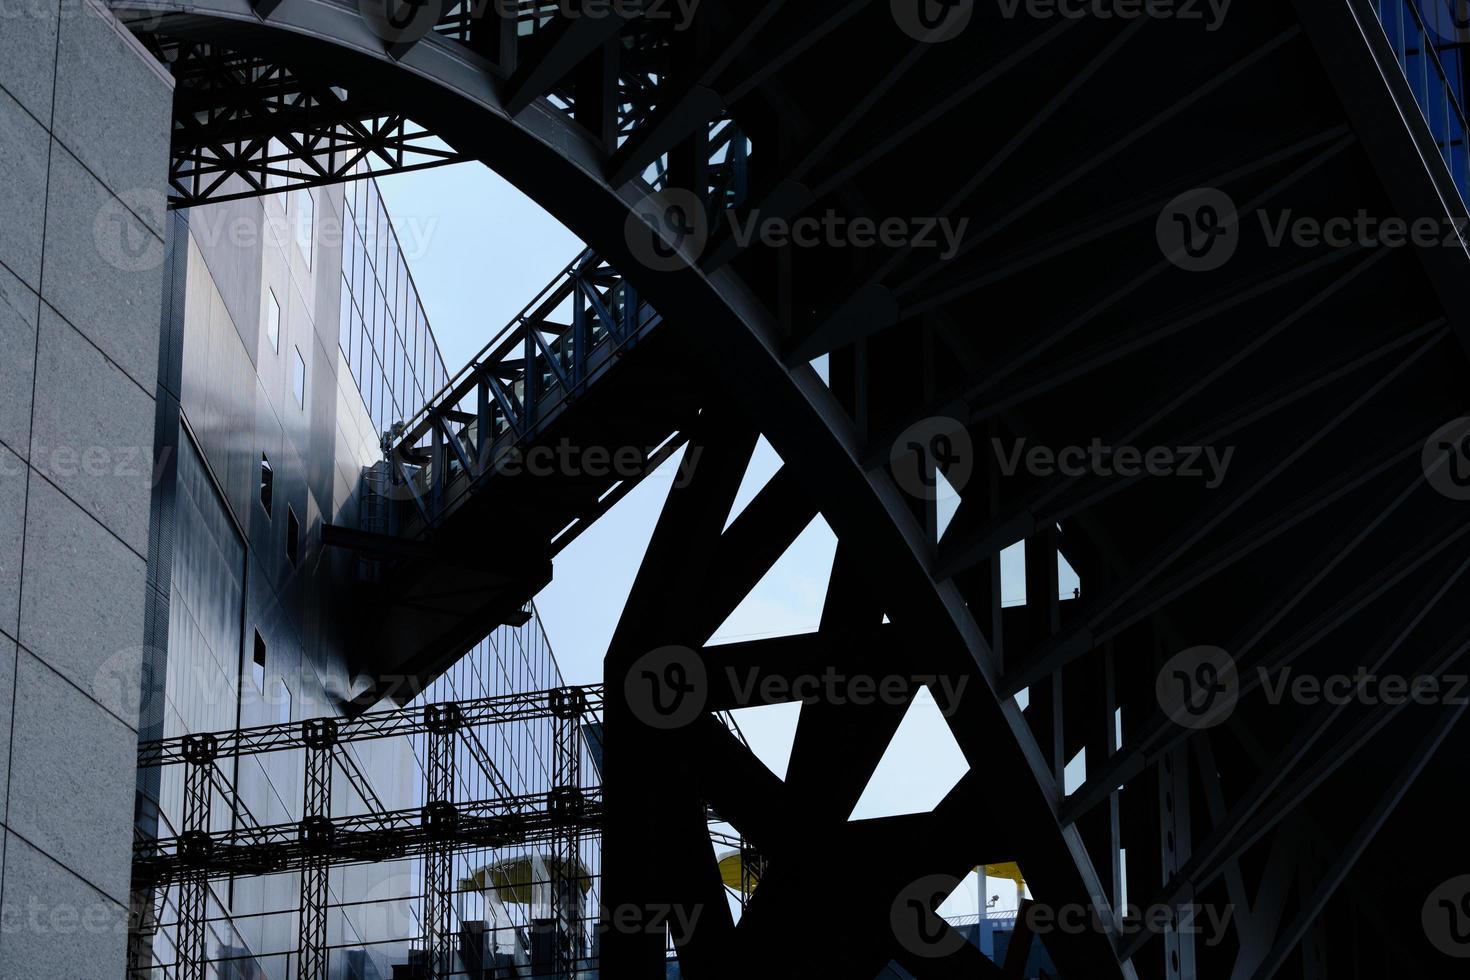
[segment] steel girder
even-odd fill
[[[280,6],[264,24],[245,5],[221,0],[182,12],[158,3],[158,31],[294,53],[332,51],[335,70],[361,84],[392,84],[427,129],[521,185],[635,283],[688,352],[680,377],[720,379],[694,439],[713,463],[671,501],[609,660],[610,692],[653,640],[703,647],[714,616],[819,510],[841,542],[828,599],[834,613],[806,663],[842,664],[855,619],[880,609],[931,674],[973,677],[979,686],[950,724],[975,769],[932,815],[851,829],[827,812],[822,842],[857,840],[895,854],[893,875],[853,884],[843,910],[813,908],[826,869],[803,857],[789,798],[860,781],[896,719],[802,709],[807,743],[831,751],[860,732],[872,741],[803,788],[782,787],[707,723],[678,745],[641,724],[622,697],[609,698],[607,880],[609,899],[709,902],[709,875],[692,822],[700,800],[724,800],[733,823],[770,858],[770,870],[739,927],[721,917],[679,951],[690,976],[820,967],[823,953],[858,971],[894,955],[918,973],[987,968],[971,960],[917,964],[880,920],[920,869],[961,874],[980,859],[1020,859],[1042,903],[1091,909],[1097,928],[1041,938],[1067,976],[1275,975],[1290,952],[1319,973],[1323,938],[1381,925],[1376,945],[1396,950],[1405,936],[1350,876],[1406,797],[1415,818],[1434,810],[1417,775],[1449,734],[1459,712],[1405,715],[1353,706],[1327,719],[1334,737],[1319,745],[1308,720],[1249,701],[1230,726],[1205,733],[1171,724],[1150,688],[1168,655],[1222,634],[1245,666],[1290,666],[1344,627],[1381,637],[1348,655],[1353,665],[1387,664],[1412,635],[1428,677],[1452,667],[1463,646],[1441,600],[1458,573],[1453,505],[1426,494],[1411,451],[1436,423],[1463,413],[1460,309],[1434,301],[1413,253],[1247,247],[1205,277],[1175,270],[1154,226],[1171,197],[1203,185],[1228,188],[1243,215],[1284,202],[1320,214],[1385,197],[1291,12],[1278,7],[1235,17],[1209,45],[1156,26],[986,21],[972,41],[920,46],[879,30],[880,4],[764,5],[739,29],[670,52],[658,104],[632,129],[608,138],[609,98],[571,118],[554,103],[558,80],[601,57],[568,28],[508,73],[438,36],[391,51],[347,11],[322,2]],[[742,244],[717,231],[706,249],[666,268],[645,268],[624,232],[649,188],[632,178],[650,168],[707,202],[710,118],[727,112],[753,140],[751,214],[787,218],[822,207],[872,219],[967,216],[978,226],[944,263],[906,243],[854,252]],[[1092,436],[1191,445],[1243,442],[1248,472],[1227,500],[1140,478],[1009,472],[985,451],[944,534],[932,502],[903,492],[891,449],[915,424],[942,417],[982,450],[995,438],[1084,446]],[[1224,901],[1243,915],[1222,949],[1201,949],[1174,920],[1143,934],[1118,915],[1126,852],[1130,890]],[[1080,603],[1036,597],[1019,631],[1002,623],[997,552],[1024,538],[1032,590],[1054,587],[1058,554],[1082,575]],[[767,435],[788,468],[729,540],[709,515],[727,507],[757,431]],[[617,937],[606,948],[621,977],[662,973],[661,951],[645,939]],[[1335,785],[1331,759],[1368,751],[1376,785]],[[673,609],[656,586],[684,576],[719,588]],[[801,55],[817,46],[855,53],[835,93],[829,63]],[[981,337],[967,327],[990,311],[1016,311],[1013,331]],[[694,760],[720,759],[741,793],[697,777]],[[1089,779],[1065,795],[1065,763],[1085,749]],[[1223,127],[1237,138],[1210,156],[1193,152]],[[986,812],[986,786],[1007,786],[1005,813]],[[654,871],[636,867],[652,841],[669,860]],[[984,155],[944,153],[962,130]],[[805,362],[829,354],[830,387]],[[1381,459],[1358,459],[1364,441],[1388,447]],[[954,459],[919,459],[926,480]],[[665,804],[641,827],[647,792]],[[1179,76],[1166,90],[1155,84],[1162,64]],[[1240,93],[1273,92],[1266,109]],[[798,919],[815,931],[784,935]]]

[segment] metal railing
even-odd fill
[[[590,250],[584,250],[527,304],[521,312],[407,422],[397,425],[385,442],[393,491],[389,497],[412,501],[424,528],[433,525],[512,449],[529,441],[616,361],[618,355],[633,345],[660,321],[659,315],[637,297],[634,287]]]

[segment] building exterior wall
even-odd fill
[[[0,977],[116,978],[124,970],[137,717],[98,691],[110,670],[136,677],[142,646],[165,214],[162,206],[170,123],[171,81],[103,8],[85,0],[28,0],[0,10],[0,283],[0,620]]]
[[[381,460],[380,432],[413,413],[445,381],[446,371],[375,183],[365,181],[209,206],[172,217],[164,319],[168,368],[160,388],[156,454],[167,461],[154,496],[149,612],[140,714],[146,739],[336,715],[363,685],[355,682],[346,631],[354,614],[351,584],[360,569],[356,555],[320,545],[323,523],[357,526],[363,470]],[[332,977],[387,977],[418,945],[422,868],[417,859],[333,869],[328,932]],[[222,977],[295,978],[300,877],[293,873],[213,883],[209,900],[208,954]],[[562,680],[535,615],[524,626],[502,626],[420,696],[418,704],[556,687]],[[301,820],[303,758],[288,751],[221,762],[252,819],[267,826]],[[390,810],[422,805],[425,747],[419,739],[398,738],[345,746]],[[512,793],[549,791],[552,725],[534,722],[506,726],[487,749]],[[183,811],[182,768],[139,773],[138,831],[174,837]],[[491,798],[499,793],[468,755],[458,763],[460,799]],[[153,961],[174,963],[176,903],[167,895]],[[362,813],[366,806],[339,772],[331,792],[335,815]],[[457,856],[456,881],[505,856],[486,850]],[[468,921],[484,915],[478,896],[464,896],[458,906]],[[232,816],[216,799],[213,829],[224,829]],[[300,532],[293,562],[288,545],[293,519]],[[269,508],[262,493],[263,459],[269,466]]]

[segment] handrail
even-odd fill
[[[512,336],[530,318],[532,311],[540,305],[555,288],[566,284],[575,269],[593,254],[591,249],[585,249],[559,272],[488,342],[466,364],[426,401],[423,407],[405,423],[404,434],[393,443],[393,449],[416,444],[415,431],[421,439],[427,432],[429,419],[447,395],[476,374],[483,365],[490,362],[489,353]]]

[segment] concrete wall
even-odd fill
[[[143,634],[164,231],[163,188],[166,173],[171,82],[147,54],[91,0],[11,0],[0,11],[0,246],[0,711],[0,977],[118,978],[124,971],[135,768],[137,677]]]

